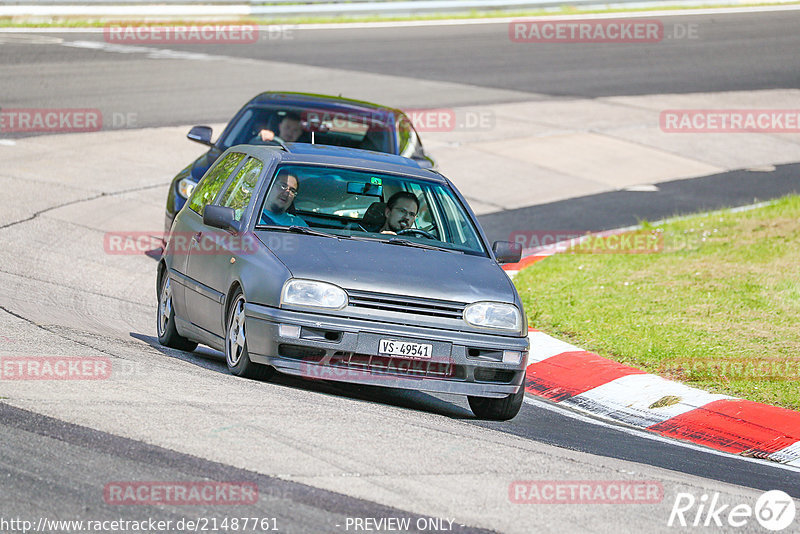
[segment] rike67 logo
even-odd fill
[[[740,503],[733,505],[721,502],[719,492],[712,495],[704,494],[698,498],[690,493],[678,492],[667,523],[668,526],[691,527],[721,527],[726,532],[749,525],[754,519],[764,528],[770,531],[782,531],[793,524],[796,514],[796,505],[792,498],[785,492],[778,490],[772,490],[764,493],[758,498],[754,506],[744,503]]]

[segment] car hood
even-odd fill
[[[516,293],[508,277],[493,259],[437,250],[430,250],[378,242],[344,238],[338,239],[270,231],[256,231],[257,236],[291,272],[293,277],[326,281],[347,289],[385,293],[468,303],[480,300],[489,300],[516,303]]]

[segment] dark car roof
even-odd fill
[[[373,103],[336,96],[307,93],[270,91],[262,93],[254,97],[248,104],[253,105],[280,105],[304,107],[311,105],[332,109],[351,109],[386,116],[393,114],[403,114],[401,110],[388,107]]]
[[[272,161],[276,160],[280,163],[295,163],[324,164],[356,168],[365,170],[408,175],[440,183],[447,183],[447,179],[436,172],[420,168],[415,161],[401,156],[391,154],[344,147],[298,143],[288,143],[288,152],[277,146],[238,145],[229,149],[254,155],[266,161]]]

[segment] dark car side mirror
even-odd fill
[[[187,138],[191,140],[205,145],[212,146],[211,140],[213,131],[211,127],[207,126],[193,126],[187,136]]]
[[[521,260],[522,252],[522,245],[519,243],[504,241],[497,241],[493,243],[492,248],[498,263],[516,263]]]
[[[240,229],[239,222],[235,220],[235,212],[233,208],[221,206],[210,205],[206,205],[203,210],[203,223],[208,226],[238,233]]]

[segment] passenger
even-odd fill
[[[299,187],[299,182],[296,176],[286,171],[280,171],[267,197],[261,217],[261,223],[269,225],[290,226],[308,226],[306,222],[300,217],[294,214],[287,212],[291,207],[298,193]]]
[[[277,136],[281,138],[286,143],[298,141],[303,133],[300,114],[290,111],[282,119],[278,126],[278,132]],[[268,142],[273,140],[276,135],[272,130],[265,128],[260,130],[258,135],[263,142]]]
[[[385,221],[383,226],[380,231],[387,234],[395,234],[398,232],[409,228],[414,224],[420,204],[418,199],[413,193],[406,191],[401,191],[394,194],[388,199],[385,211]]]

